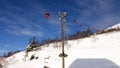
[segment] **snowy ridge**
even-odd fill
[[[119,23],[115,25],[114,25],[111,27],[107,28],[107,30],[110,29],[116,28],[114,29],[120,28],[120,23]]]
[[[120,43],[119,45],[120,39],[120,32],[114,32],[114,33],[95,35],[92,36],[87,38],[82,39],[72,40],[67,41],[68,44],[65,45],[65,53],[68,54],[68,57],[65,58],[65,67],[68,68],[81,68],[79,67],[86,68],[120,68]],[[6,59],[9,63],[8,67],[6,68],[44,68],[44,66],[46,66],[50,68],[62,68],[61,65],[62,64],[61,57],[59,57],[59,55],[61,52],[61,46],[60,48],[61,43],[58,43],[59,48],[57,49],[55,49],[51,46],[55,45],[53,43],[48,47],[43,47],[42,50],[34,51],[33,51],[29,53],[27,59],[26,57],[26,61],[24,61],[24,57],[25,53],[24,51],[16,54]],[[40,57],[37,59],[30,60],[30,58],[33,54],[36,57]]]

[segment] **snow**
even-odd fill
[[[111,27],[107,28],[107,31],[109,29],[116,28],[120,28],[120,23],[119,23],[115,25],[114,25]]]
[[[67,41],[68,43],[69,44],[65,45],[65,53],[69,56],[65,58],[65,67],[68,68],[100,68],[120,68],[120,42],[120,32],[114,32],[112,33],[102,34],[98,35],[94,35],[90,37],[82,39],[72,40]],[[26,61],[24,61],[25,52],[24,51],[16,54],[6,59],[9,63],[8,67],[6,68],[44,68],[42,67],[46,66],[50,68],[62,68],[61,64],[62,64],[61,56],[60,58],[59,55],[61,52],[61,48],[57,49],[55,49],[51,46],[55,45],[52,42],[49,47],[42,47],[42,49],[41,50],[33,51],[28,54],[28,57],[26,57]],[[31,55],[34,55],[36,57],[40,57],[37,59],[30,60]],[[62,42],[59,42],[59,46],[61,43]],[[71,46],[66,46],[69,45]]]

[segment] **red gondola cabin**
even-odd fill
[[[46,12],[45,15],[46,18],[49,18],[50,17],[50,13],[48,12]]]

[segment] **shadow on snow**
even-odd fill
[[[70,68],[120,68],[118,65],[113,62],[109,60],[104,58],[102,59],[96,59],[92,58],[94,59],[77,59],[74,61],[73,62],[69,67]]]

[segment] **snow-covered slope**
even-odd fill
[[[67,41],[68,44],[65,45],[65,53],[69,56],[65,58],[65,67],[68,68],[100,68],[120,68],[120,32],[113,32],[115,33],[111,33],[96,35],[94,35],[90,37],[82,39],[72,40]],[[43,47],[40,51],[40,49],[36,51],[30,52],[26,58],[26,61],[24,61],[25,57],[25,53],[24,51],[16,54],[6,59],[9,63],[7,68],[44,68],[44,66],[46,66],[50,68],[62,68],[61,64],[62,64],[61,56],[60,58],[59,55],[61,52],[61,46],[60,48],[61,43],[58,43],[58,49],[54,49],[52,46],[56,44],[51,43],[49,47]],[[33,54],[35,57],[35,59],[31,60],[30,59],[30,58]]]
[[[120,23],[119,23],[115,25],[111,26],[113,27],[106,28],[109,29],[116,28],[114,29],[120,28]]]

